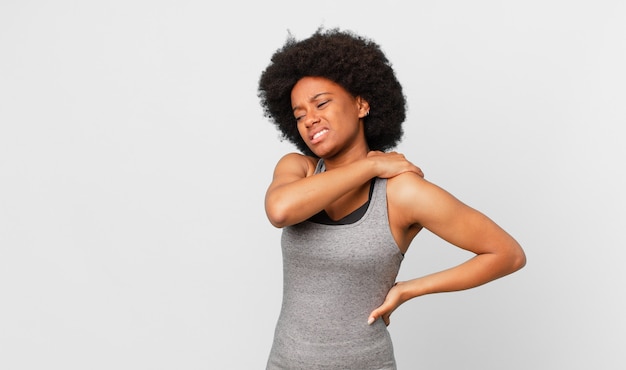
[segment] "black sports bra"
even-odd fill
[[[368,199],[364,204],[354,211],[337,221],[331,219],[324,209],[318,213],[308,219],[308,221],[321,224],[330,225],[345,225],[354,223],[361,219],[367,210],[372,197],[374,186],[374,179],[371,179],[370,185]]]

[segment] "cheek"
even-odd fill
[[[297,124],[297,130],[300,135],[304,140],[306,136],[305,137],[306,131],[302,124]]]

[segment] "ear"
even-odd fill
[[[363,118],[368,115],[369,115],[370,107],[369,103],[366,100],[359,96],[356,97],[357,106],[359,110],[359,118]]]

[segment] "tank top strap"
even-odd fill
[[[323,159],[321,158],[320,158],[317,163],[316,168],[314,173],[317,174],[325,172],[325,164]]]

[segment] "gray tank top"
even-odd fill
[[[396,369],[392,343],[387,328],[381,318],[371,325],[367,324],[369,314],[383,302],[389,289],[393,286],[403,257],[391,233],[387,214],[386,179],[377,179],[373,183],[374,188],[370,204],[362,218],[353,223],[344,225],[327,225],[307,221],[284,228],[282,234],[283,272],[283,298],[281,312],[276,326],[273,343],[266,369],[353,369],[357,370],[378,369]],[[321,159],[316,172],[322,172],[324,168]]]

